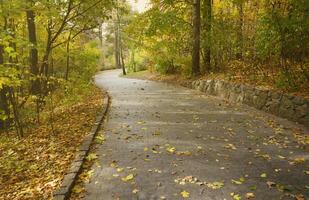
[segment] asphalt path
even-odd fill
[[[96,84],[106,90],[111,97],[111,104],[107,120],[101,132],[107,140],[97,148],[98,161],[92,166],[93,174],[90,182],[86,184],[86,194],[85,199],[120,200],[134,200],[139,199],[146,200],[169,199],[173,200],[184,199],[200,200],[247,199],[275,200],[280,199],[309,199],[309,192],[308,145],[305,144],[304,134],[309,132],[304,127],[295,123],[267,114],[244,105],[231,104],[223,100],[203,94],[197,91],[164,83],[142,80],[124,78],[119,76],[120,70],[113,70],[101,73],[96,76]]]

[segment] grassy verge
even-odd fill
[[[91,129],[95,121],[96,116],[102,107],[102,93],[99,89],[92,85],[84,85],[82,89],[73,89],[68,92],[66,96],[60,90],[59,94],[55,93],[54,101],[61,98],[61,103],[54,106],[52,116],[50,111],[44,111],[42,119],[39,125],[28,130],[26,136],[20,139],[13,133],[0,133],[0,199],[32,199],[52,199],[52,192],[60,186],[65,172],[73,159],[76,152],[83,139]],[[77,93],[73,97],[69,97],[71,92]]]

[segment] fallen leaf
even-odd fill
[[[235,200],[241,200],[241,196],[239,194],[231,193],[232,198]]]
[[[117,161],[113,160],[110,165],[112,167],[117,167]]]
[[[228,144],[224,146],[224,148],[229,149],[236,150],[236,149],[235,145],[231,144]]]
[[[246,179],[242,177],[238,180],[236,180],[232,179],[231,182],[238,185],[242,184],[245,180]]]
[[[117,168],[117,172],[121,172],[124,171],[124,168]]]
[[[224,183],[222,182],[211,182],[213,183],[209,183],[205,184],[208,185],[206,186],[212,189],[219,189],[223,187],[224,185]]]
[[[78,185],[77,186],[76,184],[72,190],[73,193],[77,194],[81,193],[85,190],[82,186]]]
[[[182,191],[181,194],[183,198],[189,198],[190,194],[190,193],[186,191]]]
[[[100,144],[101,144],[106,140],[104,136],[105,135],[100,134],[102,135],[99,135],[95,137],[95,141]]]
[[[173,153],[177,150],[176,149],[175,147],[170,147],[172,146],[166,148],[166,149],[169,153]]]
[[[96,154],[95,153],[91,153],[85,158],[89,161],[90,161],[94,160],[98,158]]]
[[[129,174],[129,175],[123,178],[122,177],[122,181],[127,182],[133,180],[134,176],[133,174]]]
[[[266,178],[267,176],[267,174],[265,173],[263,173],[259,176],[262,178]]]
[[[134,189],[132,192],[134,194],[136,194],[140,191],[138,189]]]
[[[304,163],[305,162],[305,158],[303,157],[300,157],[296,158],[292,161],[290,163],[291,165],[295,165]]]
[[[250,199],[255,197],[254,193],[246,193],[245,196],[247,199]]]
[[[267,181],[266,184],[267,184],[269,188],[275,187],[276,185],[276,183],[275,182]]]

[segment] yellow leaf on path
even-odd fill
[[[122,177],[122,181],[126,182],[131,180],[135,177],[134,176],[133,174],[129,174],[129,175],[123,178]]]
[[[240,180],[236,180],[232,179],[231,182],[238,185],[242,184],[245,180],[245,179],[246,178],[242,177],[240,178],[238,179]]]
[[[235,200],[241,200],[241,196],[239,194],[231,193],[232,198]]]
[[[278,158],[283,159],[287,158],[286,157],[279,155],[278,154]]]
[[[82,193],[85,189],[79,185],[78,185],[74,186],[74,188],[72,190],[73,193],[77,194]]]
[[[223,187],[224,185],[224,183],[222,182],[211,182],[213,183],[209,183],[205,184],[208,185],[206,186],[212,189],[219,189]]]
[[[250,199],[255,197],[254,193],[246,193],[245,196],[247,199]]]
[[[122,172],[124,169],[125,168],[117,168],[117,172]]]
[[[112,167],[117,167],[117,161],[113,160],[111,164],[109,165]]]
[[[138,193],[140,191],[137,189],[135,189],[131,192],[134,194]]]
[[[176,150],[176,148],[174,147],[167,147],[166,150],[171,153],[174,153]]]
[[[305,158],[303,157],[300,157],[296,158],[293,160],[294,161],[290,163],[294,164],[300,164],[305,162]]]
[[[266,173],[262,173],[260,176],[260,177],[265,178],[267,177],[267,174]]]
[[[94,160],[98,158],[96,154],[95,153],[91,153],[85,158],[89,161],[90,161]]]
[[[231,144],[228,144],[224,146],[224,148],[229,149],[236,150],[236,149],[235,145]]]
[[[183,198],[188,198],[190,195],[190,193],[186,191],[182,191],[181,194]]]

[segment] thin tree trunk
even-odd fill
[[[18,102],[16,100],[15,93],[13,89],[11,88],[9,92],[9,99],[11,103],[14,116],[15,126],[17,133],[17,134],[19,137],[23,137],[24,136],[23,127],[23,126],[19,118]]]
[[[51,22],[49,22],[49,25],[47,31],[47,40],[46,44],[45,53],[43,57],[43,61],[41,65],[40,73],[41,75],[45,75],[47,78],[48,74],[49,61],[49,57],[52,50],[52,39]]]
[[[10,115],[9,105],[8,103],[7,92],[7,87],[5,86],[1,89],[0,90],[0,112],[1,116],[3,113],[5,116],[5,118],[1,119],[0,117],[0,129],[2,128],[6,129],[8,125],[8,119]],[[0,65],[3,65],[4,61],[4,49],[2,45],[0,45]]]
[[[119,35],[118,30],[118,26],[116,21],[115,32],[115,66],[117,69],[120,68],[119,57],[119,40],[118,33]]]
[[[123,75],[126,75],[126,73],[124,61],[123,50],[122,41],[121,32],[120,21],[121,21],[118,8],[117,9],[117,24],[118,40],[118,48],[119,58],[119,62],[123,72]]]
[[[126,75],[126,71],[124,61],[123,51],[122,46],[122,44],[120,48],[121,54],[121,61],[122,65],[121,63],[122,67],[123,75]]]
[[[131,52],[132,54],[132,60],[133,72],[136,72],[136,68],[135,57],[135,50],[134,48]]]
[[[200,7],[200,0],[194,0],[193,7],[193,42],[192,61],[192,75],[194,75],[195,76],[200,75],[200,28],[201,24]]]
[[[104,23],[100,22],[99,27],[99,34],[100,46],[102,49],[103,45],[103,34],[102,36],[103,32],[102,34],[103,28],[103,24]]]
[[[243,1],[239,1],[237,5],[239,14],[238,24],[237,35],[237,48],[236,57],[238,60],[242,60],[243,58],[242,51],[243,53],[243,28],[244,18],[243,5]]]
[[[68,40],[66,46],[66,52],[67,56],[66,57],[66,69],[65,80],[68,80],[69,75],[70,59],[70,48],[71,34],[71,30],[68,37]]]

